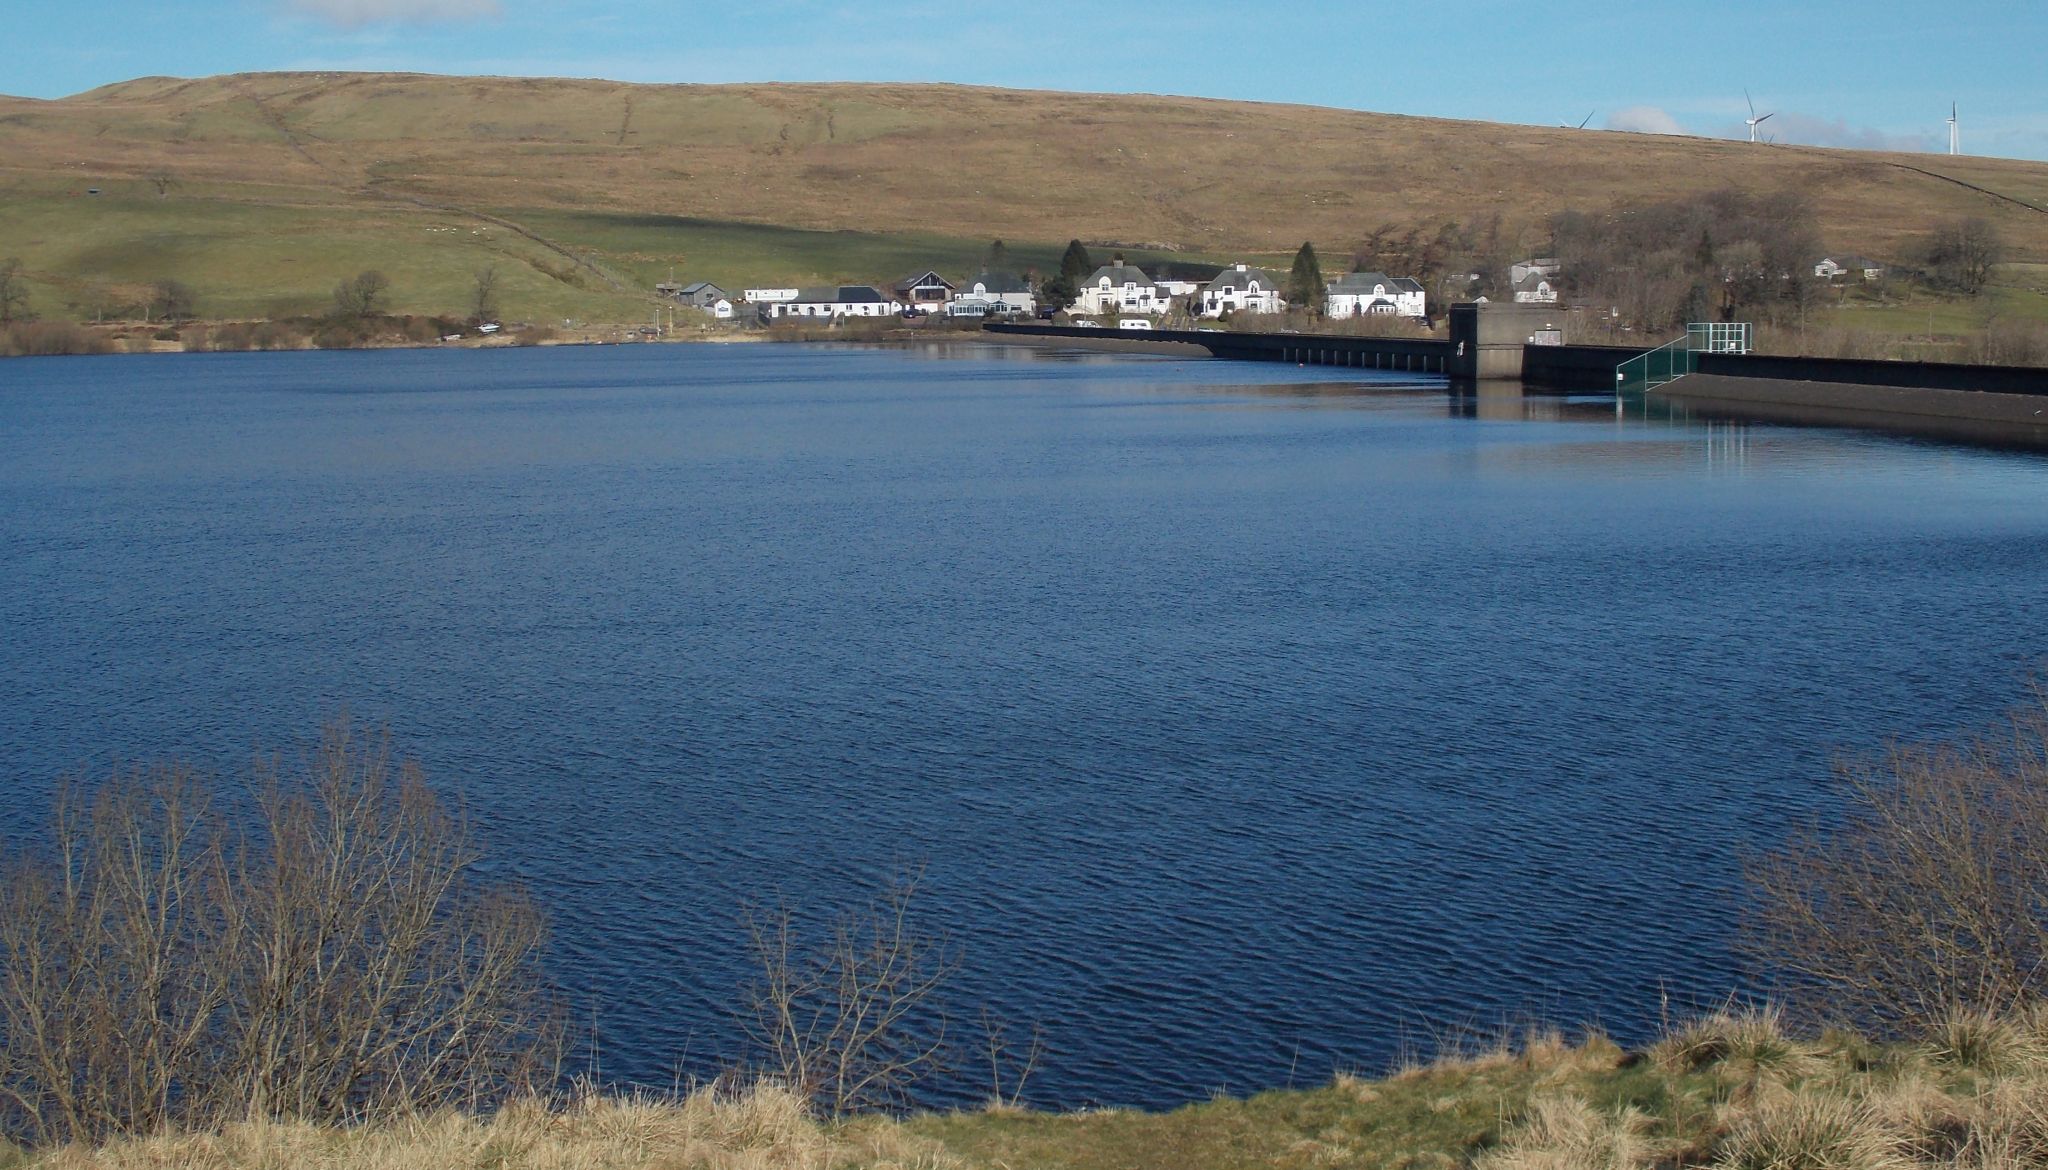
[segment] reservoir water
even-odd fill
[[[598,1038],[604,1079],[665,1085],[735,1058],[737,988],[747,977],[741,905],[779,896],[820,915],[869,895],[900,865],[927,866],[922,909],[963,948],[950,1005],[1044,1026],[1049,1050],[1030,1096],[1043,1105],[1164,1105],[1374,1069],[1452,1029],[1534,1017],[1642,1038],[1670,999],[1708,1003],[1748,985],[1731,952],[1743,853],[1832,808],[1831,759],[1985,723],[2021,697],[2048,639],[2048,461],[1848,432],[1618,418],[1609,402],[1462,401],[1398,375],[1004,348],[653,347],[28,360],[0,364],[0,841],[34,833],[61,774],[174,753],[227,772],[257,749],[297,746],[339,706],[389,727],[436,781],[463,791],[497,865],[525,879],[555,916],[554,968]],[[930,1099],[962,1100],[983,1085],[971,1069]]]

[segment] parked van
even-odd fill
[[[1119,319],[1118,325],[1121,330],[1138,330],[1149,331],[1154,329],[1154,323],[1148,319],[1134,318]]]

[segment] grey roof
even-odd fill
[[[1149,285],[1155,283],[1140,269],[1131,265],[1119,262],[1100,267],[1085,283],[1089,286],[1096,286],[1105,278],[1109,279],[1113,286],[1120,287],[1127,283],[1135,283],[1141,285]]]
[[[1374,271],[1361,271],[1348,274],[1328,285],[1330,292],[1341,294],[1372,294],[1376,286],[1382,286],[1389,290],[1393,290],[1399,287],[1399,282],[1383,273]]]
[[[990,272],[984,271],[968,282],[969,287],[975,284],[982,284],[989,295],[1028,293],[1032,291],[1027,282],[1015,274],[1004,272]]]
[[[681,288],[680,295],[687,296],[705,292],[716,293],[721,296],[726,295],[724,290],[714,284],[699,281]]]
[[[1517,291],[1534,291],[1542,284],[1550,284],[1554,290],[1556,286],[1555,278],[1546,276],[1538,272],[1530,272],[1514,286]]]
[[[1418,281],[1413,278],[1402,277],[1393,279],[1391,286],[1397,290],[1412,293],[1421,293],[1425,291],[1424,286]]]
[[[1248,266],[1242,270],[1233,265],[1225,269],[1208,283],[1207,288],[1213,290],[1229,287],[1235,288],[1247,286],[1255,280],[1264,288],[1270,291],[1277,291],[1281,286],[1279,281],[1268,271],[1262,268]]]
[[[873,286],[833,286],[800,289],[795,301],[799,303],[889,303],[891,299]]]

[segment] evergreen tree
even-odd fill
[[[1059,271],[1060,275],[1069,279],[1077,290],[1093,272],[1096,267],[1087,249],[1079,240],[1075,239],[1070,241],[1062,258]]]
[[[1038,288],[1038,297],[1043,307],[1056,311],[1065,309],[1077,299],[1079,289],[1073,279],[1062,272],[1053,274],[1042,281]]]
[[[1319,315],[1325,306],[1326,288],[1318,259],[1311,243],[1305,241],[1294,260],[1285,295],[1291,305]]]
[[[983,271],[994,273],[1007,272],[1009,268],[1009,255],[1007,247],[1001,239],[996,239],[990,247],[983,264]]]

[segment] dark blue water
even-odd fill
[[[764,347],[63,359],[0,363],[0,836],[32,832],[58,774],[124,757],[179,753],[230,770],[255,747],[299,744],[340,703],[389,726],[436,778],[466,791],[496,858],[526,878],[557,914],[556,970],[600,1028],[603,1076],[664,1084],[737,1055],[730,1013],[745,972],[739,906],[778,893],[821,912],[868,894],[898,864],[929,864],[925,910],[966,947],[952,1004],[1045,1025],[1052,1048],[1032,1095],[1044,1104],[1165,1104],[1378,1066],[1442,1027],[1531,1015],[1643,1034],[1661,994],[1711,1000],[1744,983],[1729,954],[1740,853],[1829,805],[1832,756],[1983,722],[2019,696],[2048,639],[2048,462],[1841,432],[1617,421],[1608,407],[1492,403],[1466,418],[1439,392],[1338,371],[988,350],[927,353]]]

